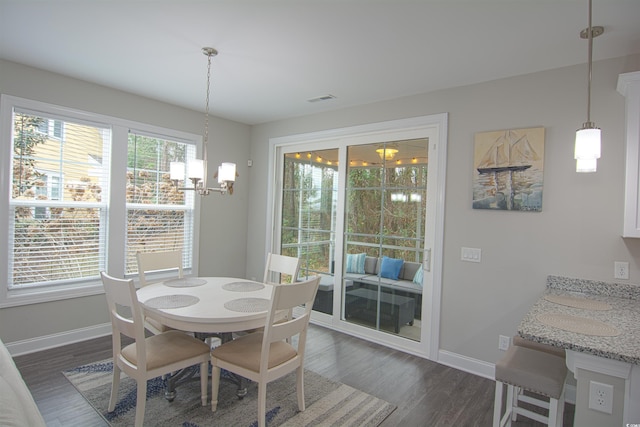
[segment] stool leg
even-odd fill
[[[551,398],[549,402],[549,407],[548,426],[550,427],[554,427],[558,426],[557,421],[558,421],[559,409],[559,404],[558,406],[559,401],[556,399]]]
[[[517,419],[518,411],[513,409],[515,407],[516,409],[519,405],[519,397],[522,392],[523,392],[522,388],[515,386],[514,385],[514,389],[512,403],[511,419],[514,423]]]
[[[496,380],[496,384],[494,402],[494,410],[493,423],[493,427],[500,427],[502,407],[503,383],[497,380]]]
[[[512,420],[514,416],[514,398],[517,399],[517,393],[514,394],[515,386],[507,384],[507,395],[506,400],[505,419],[504,427],[511,427]]]

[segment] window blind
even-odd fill
[[[51,117],[25,110],[13,109],[13,146],[11,190],[9,221],[9,255],[9,288],[58,283],[62,281],[98,277],[100,270],[104,268],[106,240],[106,201],[109,191],[109,162],[111,131],[109,127],[84,123],[61,117]]]
[[[195,158],[195,145],[154,135],[131,131],[128,139],[127,184],[126,192],[127,214],[126,274],[137,274],[136,252],[141,251],[150,252],[176,250],[180,249],[183,253],[183,269],[191,269],[195,202],[193,192],[178,191],[170,180],[169,166],[172,161],[187,162]]]

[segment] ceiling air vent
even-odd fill
[[[336,98],[334,95],[328,94],[326,95],[325,95],[313,98],[307,100],[308,102],[313,103],[318,102],[331,100]]]

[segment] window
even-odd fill
[[[62,139],[63,125],[63,121],[59,120],[40,118],[38,122],[35,130],[49,137],[58,139]]]
[[[0,212],[0,241],[8,242],[0,247],[0,306],[18,305],[103,292],[98,273],[104,270],[127,275],[136,274],[135,253],[139,250],[183,249],[185,270],[191,269],[194,256],[194,235],[196,231],[195,196],[176,191],[169,177],[169,163],[174,160],[187,161],[194,158],[199,140],[198,136],[68,109],[3,95],[0,116],[2,123],[11,123],[10,128],[2,127],[0,137],[1,144],[0,183],[9,183],[0,187],[0,197],[9,201],[9,209]],[[114,151],[113,147],[128,147]]]
[[[136,251],[157,251],[182,250],[183,256],[183,269],[191,269],[194,203],[194,192],[179,192],[170,180],[169,164],[173,161],[183,161],[195,158],[195,146],[139,133],[130,132],[128,140],[127,173],[127,225],[126,274],[137,273]]]
[[[300,275],[307,276],[320,273],[333,274],[333,269],[335,238],[336,208],[338,181],[337,161],[338,149],[299,153],[300,152],[285,154],[284,162],[282,217],[281,253],[301,259]]]
[[[11,267],[8,271],[8,289],[59,283],[60,281],[96,278],[104,267],[105,253],[106,202],[102,197],[109,192],[109,173],[110,129],[102,125],[91,125],[69,120],[52,120],[42,113],[16,108],[13,112],[13,144],[11,194],[9,209],[9,250]],[[64,139],[51,138],[48,133],[40,133],[43,124],[56,122],[66,129]],[[64,185],[54,182],[54,177],[65,177]],[[96,164],[89,159],[100,159]],[[56,171],[48,174],[41,170]]]

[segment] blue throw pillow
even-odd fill
[[[422,267],[423,266],[419,267],[415,274],[413,279],[413,283],[417,284],[421,286],[423,285],[423,271]]]
[[[365,274],[364,266],[365,266],[366,253],[362,253],[360,254],[347,254],[346,259],[346,272],[348,273]]]
[[[399,274],[402,267],[404,263],[404,259],[399,259],[391,258],[384,256],[381,263],[380,273],[381,277],[390,279],[394,280],[398,280]]]

